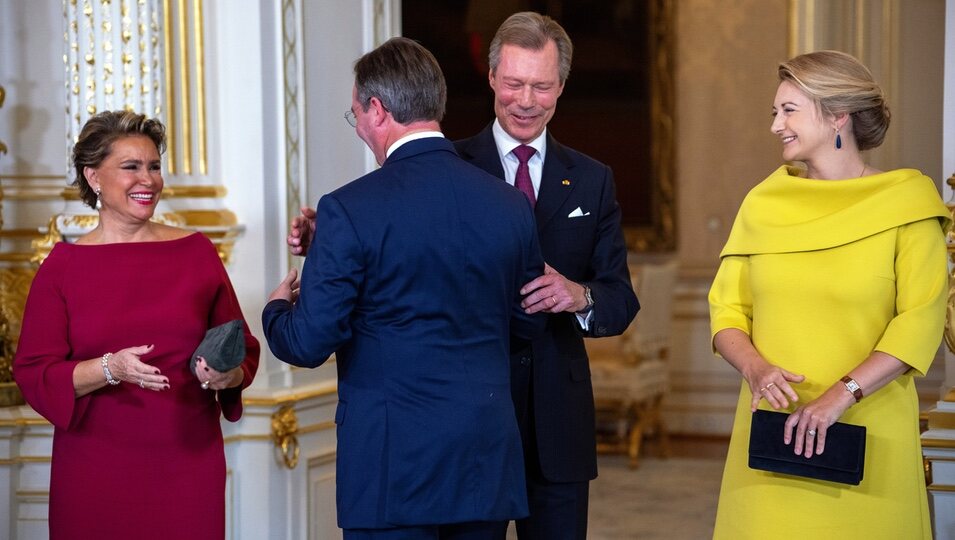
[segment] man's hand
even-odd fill
[[[520,292],[525,297],[521,304],[527,314],[531,314],[539,312],[556,313],[565,311],[572,312],[577,312],[586,308],[588,304],[583,286],[569,280],[545,263],[545,274],[524,285]]]
[[[315,227],[316,213],[314,209],[304,206],[301,210],[302,214],[292,219],[288,236],[287,237],[287,244],[292,255],[297,255],[304,256],[307,252],[315,232]]]
[[[282,299],[293,303],[298,300],[299,292],[300,283],[297,274],[298,272],[296,268],[292,268],[287,275],[273,292],[268,296],[268,302],[275,300]]]

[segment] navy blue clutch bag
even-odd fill
[[[858,485],[863,478],[864,468],[866,433],[866,427],[837,422],[828,428],[826,435],[826,446],[823,455],[815,454],[810,458],[794,454],[792,444],[786,445],[783,441],[784,424],[789,414],[775,411],[757,410],[752,417],[749,447],[749,468],[853,485]]]

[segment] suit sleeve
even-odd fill
[[[302,367],[317,367],[351,337],[350,316],[355,307],[365,271],[360,242],[350,217],[340,202],[327,194],[318,203],[315,234],[303,266],[298,301],[294,304],[281,300],[272,301],[266,305],[262,315],[263,328],[270,349],[276,357],[287,363]]]
[[[585,334],[591,337],[599,337],[623,334],[641,307],[632,287],[627,260],[627,251],[621,224],[621,210],[615,196],[615,191],[612,171],[605,165],[604,172],[603,189],[601,195],[599,220],[591,262],[592,279],[583,283],[590,287],[594,303],[593,318]]]
[[[241,398],[242,390],[250,386],[257,371],[260,357],[260,346],[258,341],[251,332],[246,322],[230,279],[220,258],[213,248],[212,257],[208,264],[214,265],[221,281],[211,310],[209,328],[213,327],[235,319],[242,319],[245,339],[246,354],[240,366],[244,376],[242,384],[237,387],[218,391],[218,400],[224,416],[229,422],[236,422],[242,415],[242,403]]]
[[[896,277],[896,315],[889,323],[876,348],[901,360],[923,375],[928,371],[939,345],[945,322],[946,304],[949,287],[944,234],[936,218],[916,222],[900,227],[897,234],[895,267]]]
[[[519,292],[523,285],[542,275],[544,271],[544,261],[541,251],[535,223],[529,206],[526,207],[524,228],[526,232],[523,250],[523,271],[515,285],[516,297],[513,304],[510,328],[510,335],[512,339],[530,340],[539,336],[545,330],[547,319],[546,315],[542,312],[534,314],[527,314],[521,305],[523,297]]]

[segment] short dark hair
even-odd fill
[[[505,45],[511,45],[535,51],[540,51],[551,41],[555,42],[558,52],[559,79],[562,85],[568,78],[570,73],[573,53],[573,43],[562,26],[549,16],[530,11],[514,13],[502,23],[491,42],[489,50],[489,65],[492,73],[495,73],[500,61],[501,48]]]
[[[408,38],[396,36],[357,60],[354,67],[357,98],[363,109],[367,110],[370,99],[376,96],[399,124],[407,124],[416,121],[441,121],[444,116],[447,96],[446,82],[438,62],[426,48]]]
[[[72,161],[75,171],[75,178],[72,184],[78,187],[81,200],[91,208],[95,208],[97,196],[85,177],[84,172],[85,167],[98,168],[112,151],[112,145],[116,140],[131,136],[146,136],[154,143],[159,154],[163,153],[166,147],[165,128],[160,121],[148,118],[144,115],[128,111],[104,111],[90,118],[84,125],[72,150]]]

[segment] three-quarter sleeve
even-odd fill
[[[241,397],[242,391],[251,384],[257,371],[260,355],[260,346],[258,341],[251,332],[241,310],[236,294],[226,271],[216,253],[214,260],[210,260],[209,264],[216,265],[220,280],[219,288],[217,292],[210,316],[210,328],[235,319],[242,319],[245,338],[245,344],[246,354],[240,366],[244,376],[241,386],[218,391],[218,399],[224,418],[231,422],[235,422],[241,417],[243,409]]]
[[[749,278],[749,256],[727,256],[722,259],[721,264],[710,290],[708,299],[710,308],[711,340],[719,331],[730,328],[739,329],[748,335],[752,335],[752,299]]]
[[[89,401],[89,395],[76,398],[73,377],[73,372],[79,360],[71,358],[72,349],[69,339],[69,318],[62,284],[65,280],[68,263],[67,257],[55,249],[40,267],[32,283],[25,307],[20,337],[13,364],[13,375],[27,403],[55,426],[62,429],[69,429],[77,424],[82,417]]]
[[[931,364],[941,340],[945,319],[947,294],[949,286],[944,235],[937,219],[931,218],[900,227],[897,234],[895,267],[896,277],[896,315],[889,323],[875,349],[896,357],[924,375]]]

